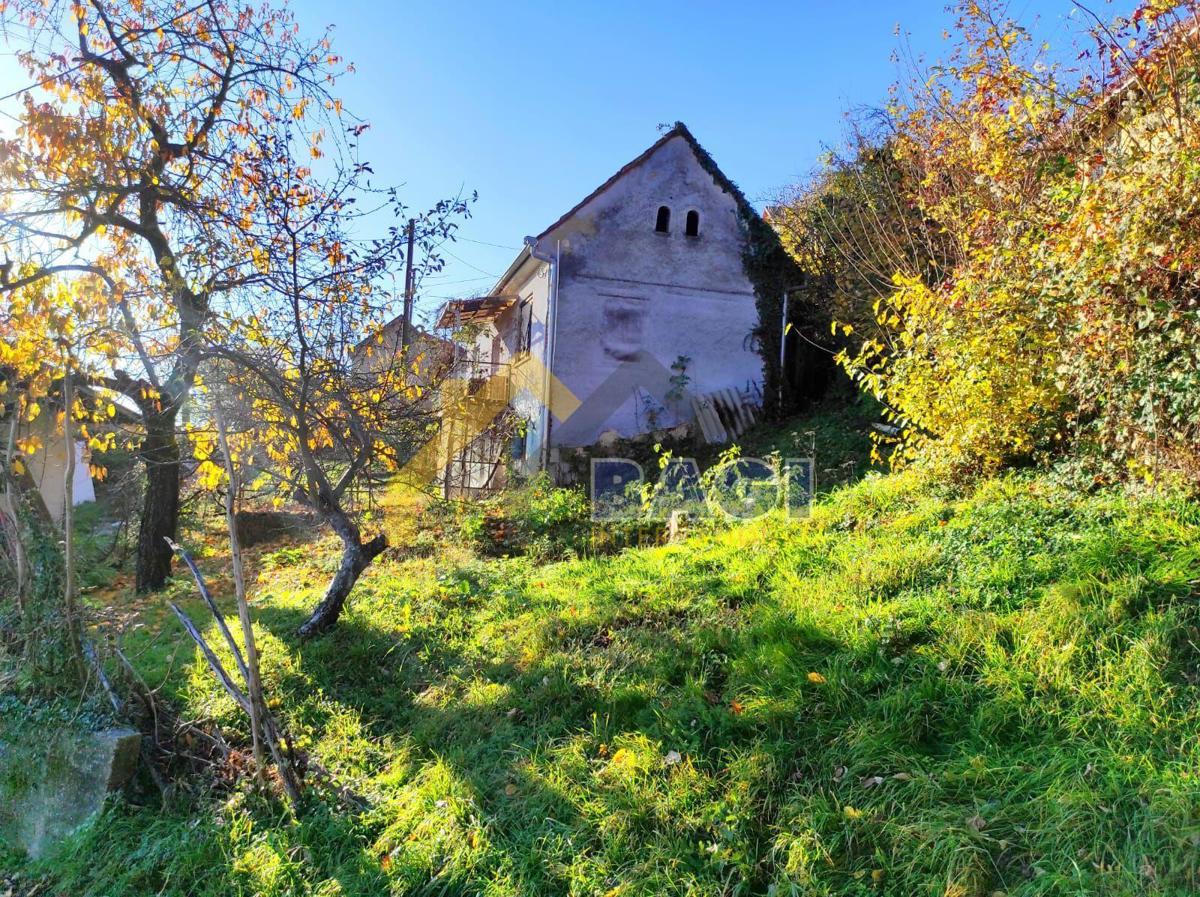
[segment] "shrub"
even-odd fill
[[[556,488],[544,472],[521,486],[468,506],[458,519],[458,530],[461,538],[481,553],[494,556],[525,554],[544,560],[580,555],[586,552],[591,538],[591,509],[587,496],[581,488]]]
[[[1093,34],[1106,49],[1103,72],[1091,73],[1055,66],[1021,26],[1005,17],[996,3],[961,3],[954,54],[895,93],[887,149],[901,172],[896,187],[940,239],[921,258],[897,256],[891,284],[874,303],[878,327],[840,357],[862,386],[883,402],[900,431],[894,460],[933,459],[952,471],[989,473],[1004,465],[1050,458],[1073,448],[1107,478],[1130,474],[1154,480],[1166,467],[1200,475],[1200,207],[1200,45],[1185,24],[1200,12],[1200,2],[1144,2],[1131,16]],[[882,244],[870,257],[887,258],[886,246],[909,239],[895,221],[855,232]],[[849,193],[838,208],[841,217],[873,218],[870,203]]]

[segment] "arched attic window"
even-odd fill
[[[659,233],[668,233],[670,228],[670,222],[671,212],[669,207],[665,206],[660,206],[657,213],[655,231]]]
[[[700,217],[698,211],[694,210],[687,211],[685,226],[685,236],[691,237],[695,237],[699,235],[699,227]]]

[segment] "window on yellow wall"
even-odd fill
[[[685,236],[691,237],[695,237],[699,235],[699,215],[698,211],[692,210],[687,212],[685,223]]]
[[[671,212],[668,206],[660,206],[657,213],[655,230],[659,233],[669,233]]]

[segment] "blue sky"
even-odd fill
[[[350,111],[372,123],[360,146],[381,184],[398,184],[408,205],[425,208],[441,197],[478,190],[479,198],[456,243],[447,246],[446,269],[421,284],[420,308],[428,312],[446,298],[484,291],[511,260],[525,235],[540,231],[658,137],[657,124],[682,120],[753,202],[760,205],[812,170],[824,148],[841,140],[847,109],[882,103],[898,71],[892,57],[903,35],[916,53],[937,56],[945,46],[941,34],[951,21],[941,0],[866,0],[721,3],[710,0],[642,2],[428,2],[380,3],[367,0],[293,0],[298,19],[312,33],[333,23],[335,50],[357,66],[338,89]],[[1078,28],[1070,0],[1012,0],[1011,10],[1048,40],[1063,42]],[[1126,10],[1132,0],[1091,0],[1092,7],[1107,17]],[[0,56],[0,86],[14,80],[10,58]]]
[[[402,194],[411,205],[427,205],[438,197],[477,189],[479,196],[442,273],[422,283],[421,308],[428,310],[448,296],[468,295],[488,287],[510,262],[524,235],[540,231],[658,137],[657,124],[682,119],[751,201],[760,204],[811,171],[824,147],[840,141],[846,109],[882,102],[898,71],[892,57],[904,33],[916,53],[938,54],[950,19],[941,0],[865,0],[734,3],[710,2],[505,3],[409,2],[382,16],[382,5],[350,0],[333,5],[317,0],[298,0],[298,17],[314,27],[333,20],[335,48],[358,68],[340,89],[349,109],[373,123],[361,147],[381,182],[404,183]],[[1071,0],[1015,0],[1012,9],[1049,39],[1066,40]],[[1110,16],[1116,11],[1101,0],[1093,5]]]

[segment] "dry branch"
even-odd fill
[[[289,756],[285,756],[281,743],[284,739],[273,717],[264,705],[260,706],[257,713],[251,699],[233,680],[215,653],[186,613],[173,602],[168,602],[169,606],[203,654],[218,681],[253,722],[259,717],[262,727],[261,736],[269,748],[279,774],[282,786],[293,808],[298,807],[301,799],[299,779]],[[245,682],[249,688],[250,675],[245,661],[197,566],[183,547],[169,540],[172,548],[184,561],[192,573],[200,593],[213,615],[232,653]]]

